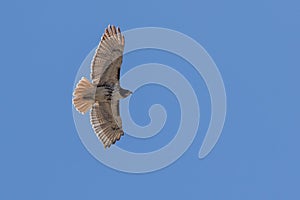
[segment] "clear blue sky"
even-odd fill
[[[234,199],[300,199],[299,189],[300,181],[300,133],[299,129],[300,97],[299,89],[300,15],[300,4],[297,0],[211,1],[183,1],[179,4],[172,1],[57,1],[25,1],[15,0],[0,2],[0,18],[1,86],[0,103],[1,120],[0,159],[0,199],[102,199],[106,198],[125,199]],[[197,156],[209,119],[209,96],[201,77],[193,75],[193,70],[189,69],[185,72],[195,87],[200,91],[197,95],[201,101],[201,126],[195,141],[185,154],[171,166],[153,173],[136,175],[119,172],[106,167],[91,156],[81,143],[73,123],[71,99],[74,78],[81,63],[90,50],[96,46],[104,29],[108,24],[117,24],[124,30],[137,27],[154,26],[169,28],[185,33],[203,45],[215,61],[223,77],[227,93],[228,103],[227,119],[221,138],[211,153],[203,160],[199,160]],[[176,100],[166,89],[155,86],[147,86],[134,94],[131,108],[137,123],[148,124],[147,105],[161,101],[156,95],[146,98],[147,91],[163,95],[166,106],[174,118],[168,119],[164,132],[178,128],[178,113]],[[162,52],[148,50],[129,54],[125,59],[125,64],[122,73],[135,65],[150,62],[159,62],[179,68],[184,66],[188,68],[188,64],[173,55]],[[146,150],[153,150],[173,137],[167,134],[148,140],[138,141],[126,136],[120,141],[119,145],[130,150],[143,150],[141,146],[145,146]]]

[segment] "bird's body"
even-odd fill
[[[100,85],[102,86],[97,86],[96,89],[95,96],[95,100],[99,102],[104,102],[117,101],[128,96],[126,94],[128,90],[126,90],[122,88],[118,85]]]
[[[119,112],[119,100],[128,96],[133,92],[121,88],[119,83],[120,73],[120,69],[122,62],[124,43],[124,37],[121,33],[119,28],[117,29],[113,26],[108,26],[95,53],[91,66],[91,74],[92,84],[84,77],[80,80],[75,89],[74,93],[73,104],[78,111],[83,114],[91,109],[90,116],[90,120],[94,130],[99,139],[101,140],[105,147],[108,147],[116,142],[123,135],[122,124]]]

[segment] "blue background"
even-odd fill
[[[1,157],[0,174],[0,199],[102,199],[106,198],[143,199],[300,199],[299,121],[300,105],[299,82],[300,8],[299,1],[291,0],[281,1],[277,0],[247,1],[230,0],[226,1],[184,1],[180,3],[172,1],[50,1],[26,1],[14,0],[0,2],[1,35],[0,40],[1,61],[0,96],[1,126],[0,153]],[[204,160],[199,160],[197,155],[209,122],[209,96],[201,77],[193,74],[193,69],[182,70],[191,80],[200,100],[202,121],[198,135],[192,145],[184,155],[172,165],[162,170],[147,174],[127,174],[110,169],[93,158],[86,150],[79,140],[73,121],[71,100],[74,78],[81,63],[90,50],[96,46],[107,23],[121,26],[122,30],[139,27],[154,26],[169,28],[185,33],[203,45],[216,63],[223,77],[227,93],[228,103],[227,119],[221,138],[212,152]],[[148,104],[160,101],[154,94],[165,94],[172,104],[165,106],[172,117],[161,134],[178,127],[178,105],[175,98],[166,88],[146,86],[133,95],[132,107],[133,116],[139,124],[148,124],[147,116]],[[188,64],[170,54],[153,51],[142,51],[125,57],[122,73],[138,64],[146,63],[150,61],[177,66],[182,62],[182,67],[191,68]],[[126,135],[118,144],[130,150],[143,151],[138,142]],[[170,140],[172,136],[167,135],[163,140],[143,141],[147,150],[153,150]],[[132,141],[131,145],[126,147],[126,141]]]

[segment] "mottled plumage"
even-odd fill
[[[75,107],[80,113],[84,114],[91,109],[90,116],[90,120],[95,133],[102,142],[105,148],[109,147],[117,141],[124,134],[122,128],[122,123],[119,112],[119,100],[128,96],[132,93],[128,90],[122,89],[119,82],[120,74],[120,69],[122,62],[124,46],[124,37],[121,32],[120,29],[109,25],[106,29],[97,48],[91,64],[91,76],[92,84],[84,77],[78,83],[73,94],[73,103]]]

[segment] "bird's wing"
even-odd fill
[[[90,118],[93,129],[97,136],[102,142],[103,143],[105,148],[110,146],[120,139],[121,136],[124,135],[122,128],[120,115],[119,114],[119,101],[113,101],[111,102],[107,102],[101,103],[101,107],[100,107],[98,102],[96,102],[93,106],[90,114]]]
[[[122,121],[120,116],[119,107],[119,100],[115,100],[117,101],[111,101],[111,106],[112,112],[114,119],[118,126],[119,127],[122,129]]]
[[[119,78],[120,69],[122,61],[123,54],[124,48],[124,41],[125,43],[124,37],[121,33],[120,29],[109,25],[105,30],[104,34],[102,35],[101,40],[96,50],[93,60],[91,64],[91,79],[94,85],[97,85],[105,83],[114,83],[118,82]]]

